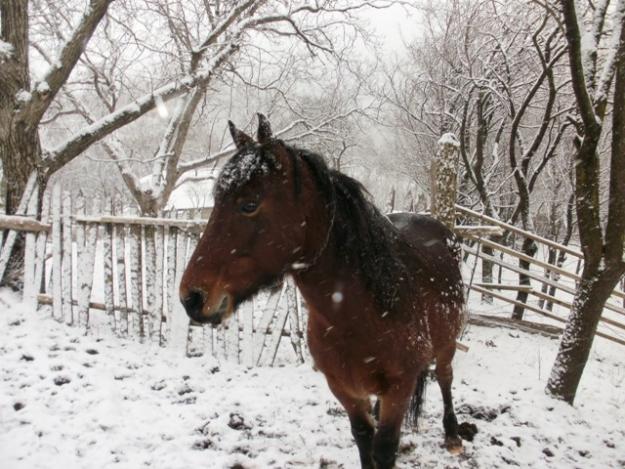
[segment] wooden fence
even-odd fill
[[[184,347],[190,357],[207,353],[249,366],[275,364],[277,357],[303,362],[306,355],[304,336],[306,316],[296,289],[291,281],[241,307],[224,327],[191,326],[177,299],[180,278],[206,221],[163,218],[143,218],[123,211],[119,205],[109,202],[87,204],[83,197],[73,199],[56,186],[44,201],[41,222],[32,217],[36,194],[26,197],[19,210],[22,216],[0,216],[0,233],[5,232],[0,258],[0,275],[4,270],[11,247],[20,231],[25,235],[24,297],[26,301],[47,309],[56,320],[88,330],[106,327],[118,335],[136,337],[143,340]],[[468,291],[498,300],[505,305],[517,305],[551,322],[563,325],[571,308],[582,257],[578,251],[516,228],[463,207],[457,207],[459,215],[472,220],[473,227],[457,226],[457,232],[464,237]],[[565,252],[576,264],[576,270],[550,264],[537,257],[526,256],[510,245],[504,245],[494,240],[506,231],[519,238],[529,237],[542,247]],[[624,291],[617,289],[606,306],[598,333],[600,337],[625,345]],[[474,273],[479,261],[488,261],[499,268],[498,281],[489,283],[476,281]],[[521,272],[531,280],[522,286],[513,280]],[[521,290],[531,298],[521,303],[513,296]],[[526,269],[519,267],[518,260],[525,260],[530,267]],[[472,314],[484,312],[480,306],[473,306]],[[508,317],[509,311],[499,308]],[[485,302],[484,310],[491,308]]]
[[[512,246],[502,244],[489,237],[476,235],[468,231],[463,233],[464,240],[472,242],[464,244],[464,252],[468,257],[467,268],[471,273],[468,282],[469,290],[480,294],[483,299],[495,298],[505,304],[520,307],[563,328],[573,304],[573,300],[580,277],[579,273],[583,264],[583,254],[572,247],[563,245],[461,206],[457,205],[456,209],[459,216],[484,226],[498,227],[509,234],[512,241]],[[597,332],[598,336],[625,346],[625,292],[617,287],[613,292],[604,309]],[[497,280],[487,283],[476,281],[474,273],[478,263],[486,261],[496,266],[498,271]],[[548,252],[549,249],[565,253],[571,265],[567,268],[547,262],[539,257],[540,253]],[[532,257],[520,252],[514,245],[527,238],[533,240],[538,247],[538,254]],[[530,281],[526,284],[519,284],[518,274],[524,274]],[[527,293],[528,299],[521,302],[516,297],[519,291]],[[524,261],[529,267],[520,266],[518,261]],[[505,311],[505,315],[510,315],[509,311]]]
[[[118,335],[132,336],[166,345],[173,338],[183,336],[182,341],[189,356],[199,356],[206,352],[250,366],[274,364],[280,350],[292,350],[295,360],[304,361],[303,333],[305,321],[299,296],[292,282],[285,282],[284,286],[242,306],[226,326],[213,329],[209,326],[191,326],[178,301],[178,285],[187,262],[196,244],[206,220],[183,220],[164,218],[143,218],[123,212],[119,204],[94,202],[88,207],[84,197],[73,198],[54,187],[50,198],[44,201],[41,222],[27,216],[0,217],[0,225],[14,238],[18,230],[25,233],[25,248],[24,295],[26,301],[47,308],[56,320],[88,330],[107,326]]]

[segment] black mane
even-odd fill
[[[383,311],[392,311],[396,305],[399,294],[400,285],[408,278],[409,272],[396,250],[401,236],[389,220],[372,204],[370,195],[360,182],[338,171],[329,168],[321,156],[314,153],[289,147],[290,151],[294,153],[294,161],[299,156],[312,172],[322,195],[327,200],[328,208],[334,212],[334,217],[331,234],[336,246],[336,256],[342,256],[345,263],[351,266],[361,274],[367,287],[373,294],[376,301]]]

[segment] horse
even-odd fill
[[[452,400],[452,361],[464,317],[463,285],[459,267],[458,245],[452,232],[433,218],[407,213],[383,215],[372,203],[364,187],[350,176],[329,168],[319,154],[289,145],[273,136],[268,119],[260,113],[256,141],[229,121],[229,128],[237,150],[222,168],[214,189],[214,208],[180,282],[180,299],[191,321],[216,325],[228,318],[238,306],[262,289],[277,284],[285,275],[291,275],[306,302],[309,313],[307,339],[315,367],[324,374],[330,390],[346,410],[363,469],[386,469],[394,467],[403,418],[416,425],[430,363],[436,361],[435,375],[444,399],[444,445],[451,453],[460,453],[462,446]],[[371,396],[377,397],[377,427],[371,409]]]

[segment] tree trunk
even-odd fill
[[[41,160],[41,150],[37,129],[30,129],[21,121],[16,119],[13,110],[15,105],[7,102],[8,97],[0,92],[0,156],[5,182],[5,191],[2,195],[5,203],[6,214],[10,215],[15,214],[22,198],[30,175],[39,169],[38,164]],[[8,264],[3,277],[0,281],[0,286],[8,286],[17,290],[21,289],[25,242],[23,233],[18,233]],[[45,177],[41,171],[38,178],[40,201],[45,187]],[[28,215],[38,216],[41,206],[40,202],[37,206],[37,212]]]
[[[36,162],[39,158],[39,147],[36,143],[34,147],[28,137],[15,139],[9,134],[9,140],[0,140],[0,152],[6,184],[6,191],[4,195],[6,214],[15,214],[24,193],[30,175],[37,169]],[[25,240],[23,233],[18,233],[3,277],[0,281],[0,286],[7,286],[15,290],[21,290],[24,258]],[[37,213],[27,214],[34,216],[39,216],[40,204],[37,204]],[[43,193],[43,187],[40,187],[39,194]],[[37,135],[31,139],[37,142]],[[43,183],[42,178],[38,182]]]
[[[622,270],[616,269],[588,269],[584,268],[580,285],[575,298],[572,311],[563,334],[558,353],[547,387],[547,391],[556,397],[560,398],[573,405],[578,386],[589,355],[599,320],[605,303],[622,275]]]
[[[22,197],[28,180],[41,158],[41,150],[36,126],[30,126],[19,117],[19,111],[29,96],[30,85],[28,51],[28,30],[29,26],[28,9],[28,2],[20,0],[7,0],[0,3],[0,17],[1,23],[0,38],[12,46],[11,53],[2,63],[0,69],[0,157],[5,183],[4,201],[6,213],[10,215],[15,213]],[[21,281],[21,273],[23,269],[24,241],[23,235],[19,233],[15,243],[4,276],[0,281],[0,285],[19,288]]]
[[[493,280],[493,271],[494,265],[491,261],[483,258],[481,262],[482,266],[482,270],[481,275],[483,283],[488,284],[494,283]],[[494,250],[489,246],[481,246],[482,253],[491,257],[495,255]],[[493,303],[493,297],[487,294],[482,293],[481,300],[484,303]]]
[[[521,252],[527,255],[533,257],[537,251],[536,243],[531,238],[525,238],[523,242]],[[516,320],[522,320],[523,318],[525,308],[519,305],[515,305],[513,311],[512,318]],[[525,304],[527,301],[529,294],[527,291],[518,291],[516,301]],[[525,286],[531,286],[530,277],[524,274],[519,274],[519,284]],[[519,267],[525,270],[529,270],[531,265],[528,261],[519,258]]]

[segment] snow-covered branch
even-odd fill
[[[53,100],[70,75],[83,52],[85,46],[90,39],[101,20],[106,13],[109,6],[113,0],[92,0],[89,7],[83,16],[79,24],[61,51],[58,61],[53,61],[43,79],[36,86],[30,100],[20,110],[21,117],[32,127],[36,127]]]

